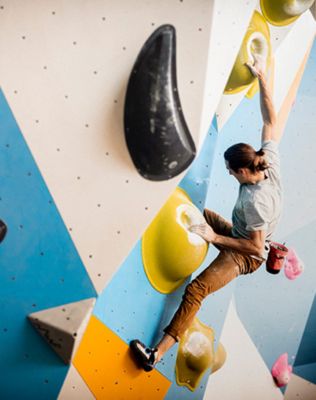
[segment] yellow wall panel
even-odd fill
[[[88,386],[97,399],[134,400],[156,400],[164,398],[171,384],[171,382],[156,370],[147,373],[137,367],[133,359],[127,344],[123,341],[100,321],[96,317],[92,316],[79,348],[74,359],[73,363]]]

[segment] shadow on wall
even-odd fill
[[[294,363],[294,372],[299,376],[316,384],[316,323],[316,296],[315,296],[305,327],[305,328]]]

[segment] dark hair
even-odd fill
[[[225,160],[229,162],[229,167],[236,172],[241,168],[248,168],[254,173],[258,171],[263,171],[269,167],[268,163],[264,157],[265,154],[263,150],[256,151],[253,147],[248,144],[243,143],[239,143],[230,147],[225,151],[224,156]]]

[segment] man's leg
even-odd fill
[[[144,369],[148,371],[152,369],[155,365],[163,356],[181,337],[184,332],[191,324],[205,297],[223,287],[240,274],[245,274],[253,272],[258,269],[262,262],[241,254],[228,250],[221,250],[219,254],[213,262],[195,279],[187,286],[181,303],[170,324],[164,330],[165,334],[155,348],[148,348],[136,339],[130,343],[133,350],[139,357]]]
[[[239,275],[240,270],[235,258],[233,256],[231,251],[222,250],[212,263],[196,278],[189,284],[187,286],[181,303],[170,324],[164,330],[168,335],[172,336],[175,341],[179,341],[182,335],[191,324],[196,314],[199,309],[204,298],[226,285]]]
[[[196,278],[186,287],[181,303],[170,324],[164,329],[165,335],[154,349],[147,348],[144,344],[137,340],[132,341],[130,345],[133,351],[138,357],[144,369],[149,371],[163,356],[180,338],[185,331],[191,324],[196,314],[199,309],[204,298],[227,284],[232,280],[239,275],[239,267],[232,255],[232,251],[221,250],[219,254],[211,264]]]
[[[137,340],[132,341],[132,347],[135,353],[139,355],[144,368],[150,371],[161,358],[180,338],[180,337],[191,324],[205,297],[209,294],[223,287],[240,274],[252,272],[260,266],[259,262],[241,254],[215,246],[221,251],[213,262],[195,279],[187,286],[181,303],[170,324],[164,329],[165,333],[162,339],[154,349],[147,348]],[[205,209],[204,214],[207,223],[213,228],[216,233],[227,236],[231,236],[232,224],[211,210]]]
[[[165,329],[165,334],[156,347],[157,351],[156,360],[157,363],[162,357],[181,337],[184,332],[191,324],[196,314],[200,307],[203,300],[207,295],[216,291],[226,285],[238,275],[251,273],[258,269],[262,262],[254,259],[249,256],[244,255],[235,252],[223,250],[211,264],[195,279],[187,286],[181,303],[171,322]]]

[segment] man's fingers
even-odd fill
[[[244,64],[249,68],[250,72],[256,77],[258,73],[255,67],[249,63]]]
[[[204,224],[201,224],[197,225],[192,225],[189,229],[190,231],[194,233],[199,232],[204,232],[205,230],[205,226]]]
[[[264,65],[265,63],[265,57],[261,54],[256,53],[252,53],[253,58],[254,60],[254,64],[260,65]]]

